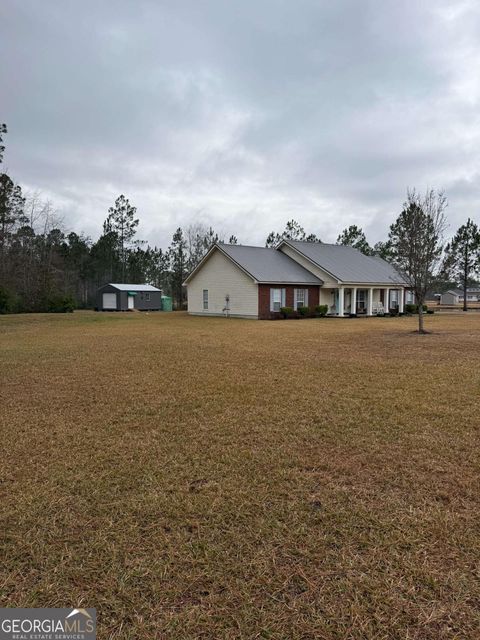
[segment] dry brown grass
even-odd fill
[[[472,639],[480,637],[479,592],[479,508],[478,461],[480,316],[427,317],[433,335],[415,336],[416,318],[261,322],[188,317],[182,314],[111,314],[76,313],[72,316],[10,316],[0,318],[2,449],[0,480],[2,555],[0,586],[2,606],[97,606],[101,638],[236,639]]]

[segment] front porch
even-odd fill
[[[352,315],[363,316],[370,316],[383,315],[389,313],[404,313],[405,297],[405,289],[402,287],[371,287],[340,286],[333,288],[321,287],[320,292],[320,304],[328,305],[328,315],[332,316],[343,317]]]

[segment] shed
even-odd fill
[[[96,295],[96,310],[101,311],[117,311],[140,310],[144,311],[149,310],[162,310],[161,299],[162,294],[161,290],[151,285],[141,284],[124,284],[108,283],[99,288]]]

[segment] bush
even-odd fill
[[[434,310],[432,309],[427,309],[427,314],[434,314]]]
[[[76,307],[74,299],[70,296],[51,296],[47,301],[47,312],[54,313],[69,313],[73,312]]]
[[[318,305],[316,306],[315,307],[315,313],[321,317],[327,316],[326,315],[328,311],[328,305]]]
[[[285,318],[290,318],[295,317],[295,310],[291,307],[282,307],[280,310],[280,312],[283,316]]]
[[[302,306],[297,309],[297,310],[300,316],[305,317],[309,315],[310,310],[308,306]]]
[[[411,303],[405,305],[405,313],[410,314],[417,314],[418,312],[418,305],[416,304],[411,304]],[[424,313],[428,313],[428,308],[426,304],[425,303],[422,307]]]

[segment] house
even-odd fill
[[[440,299],[441,304],[452,305],[456,305],[464,302],[464,291],[460,289],[452,289],[442,294]],[[467,302],[480,302],[480,288],[467,288]]]
[[[162,294],[161,290],[151,285],[127,284],[118,284],[110,283],[98,288],[96,295],[96,310],[101,311],[125,311],[137,309],[138,310],[160,310],[162,306],[161,298]]]
[[[383,312],[397,311],[403,313],[405,303],[412,299],[406,296],[407,282],[389,263],[377,257],[366,256],[352,247],[339,245],[282,240],[276,248],[266,248],[240,245],[214,244],[196,268],[190,273],[185,282],[188,295],[188,313],[200,315],[226,315],[249,318],[268,319],[278,316],[282,307],[293,307],[327,305],[329,315],[342,317],[346,315],[373,315]]]

